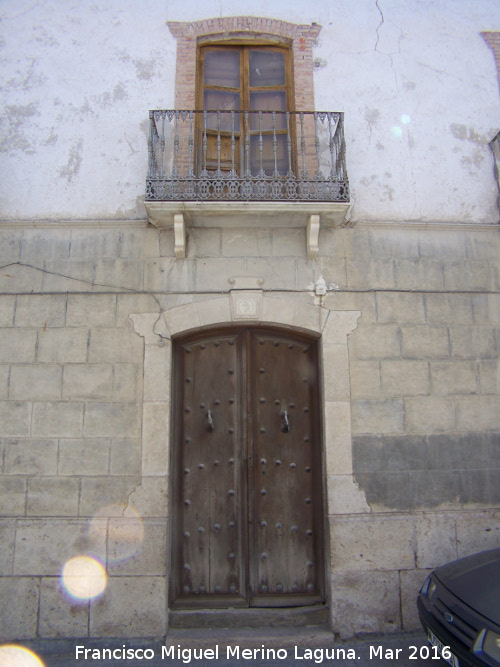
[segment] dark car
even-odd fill
[[[420,592],[417,603],[420,620],[427,634],[429,643],[436,647],[443,658],[454,667],[479,666],[500,667],[500,549],[494,549],[463,558],[438,568],[427,578]]]

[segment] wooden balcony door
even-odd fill
[[[199,49],[198,95],[197,108],[209,111],[221,111],[234,113],[208,113],[205,124],[200,117],[198,124],[198,167],[211,171],[219,169],[223,172],[233,171],[240,175],[249,170],[253,176],[263,171],[270,176],[277,170],[280,175],[286,175],[289,168],[289,152],[288,137],[291,132],[290,122],[284,114],[277,114],[273,125],[273,114],[263,113],[259,119],[258,114],[252,113],[246,116],[243,110],[256,111],[277,111],[284,112],[292,110],[292,100],[290,54],[287,48],[268,46],[206,46]]]
[[[249,328],[238,330],[227,330],[179,340],[175,346],[175,406],[174,453],[172,470],[173,500],[171,603],[175,607],[302,606],[323,601],[323,543],[322,484],[319,427],[317,346],[315,341],[287,332]]]

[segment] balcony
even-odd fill
[[[149,165],[146,186],[146,207],[150,222],[160,228],[174,226],[176,256],[184,257],[186,249],[186,226],[242,226],[249,222],[253,226],[305,226],[307,230],[307,251],[309,258],[317,255],[320,222],[334,227],[344,222],[349,206],[349,185],[346,171],[343,114],[339,112],[217,111],[150,110]]]

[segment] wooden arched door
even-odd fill
[[[171,604],[175,607],[292,606],[314,604],[323,600],[323,519],[317,347],[316,341],[293,333],[260,328],[245,328],[205,333],[177,340],[174,347],[174,442],[172,466],[173,502]]]

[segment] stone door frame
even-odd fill
[[[171,440],[172,337],[206,328],[217,328],[246,325],[263,325],[302,332],[319,338],[320,396],[323,425],[323,474],[327,476],[324,485],[326,496],[324,505],[328,520],[334,516],[370,512],[365,496],[354,481],[352,463],[349,363],[347,337],[356,327],[361,311],[333,311],[320,299],[311,294],[311,304],[285,293],[278,296],[256,289],[231,289],[229,293],[170,308],[160,313],[134,313],[129,316],[136,333],[144,338],[144,379],[142,437],[142,477],[169,477]],[[328,578],[331,567],[331,547],[328,530],[325,539],[326,567],[326,599],[330,598]],[[171,513],[169,502],[167,522]]]

